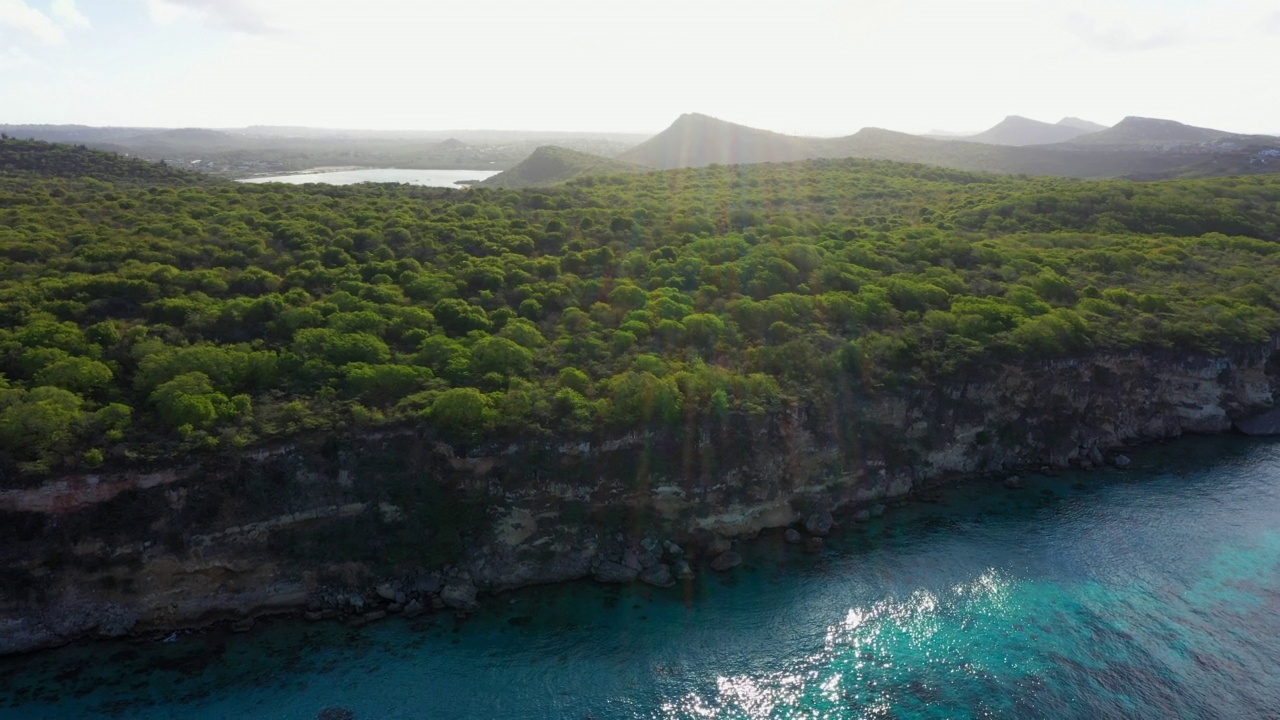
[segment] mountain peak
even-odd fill
[[[1242,135],[1214,129],[1192,126],[1173,120],[1135,116],[1127,116],[1110,129],[1079,138],[1076,142],[1083,144],[1102,145],[1122,145],[1141,146],[1195,144],[1218,141],[1251,142],[1259,140],[1257,136]]]
[[[735,164],[769,162],[784,162],[816,157],[812,144],[807,140],[740,125],[699,113],[686,113],[681,115],[663,132],[618,156],[620,160],[660,169],[680,167],[699,167],[714,164]]]
[[[1087,129],[1065,124],[1052,124],[1016,115],[1009,115],[998,124],[981,133],[959,139],[966,141],[997,145],[1018,146],[1051,144],[1068,141],[1092,131]]]

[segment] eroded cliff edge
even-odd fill
[[[411,429],[316,437],[236,455],[212,456],[168,467],[60,477],[36,486],[0,491],[0,653],[23,652],[85,637],[150,633],[286,609],[355,613],[383,602],[394,609],[471,605],[473,593],[600,575],[664,554],[660,540],[699,543],[700,531],[733,537],[797,523],[812,510],[847,512],[900,498],[947,479],[1040,466],[1096,466],[1112,448],[1189,433],[1218,433],[1275,408],[1280,400],[1279,339],[1218,355],[1125,353],[990,368],[961,382],[864,390],[833,414],[797,407],[753,419],[732,417],[710,425],[650,431],[600,441],[514,442],[465,449],[451,447]]]

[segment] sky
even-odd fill
[[[349,0],[0,0],[0,122],[167,127],[275,125],[398,130],[483,129],[657,132],[690,111],[780,132],[824,136],[846,135],[868,125],[910,132],[981,130],[1012,114],[1053,122],[1068,114],[1111,125],[1129,115],[1164,118],[1231,131],[1280,133],[1280,4],[1273,0],[797,0],[756,2],[709,0],[542,0]]]

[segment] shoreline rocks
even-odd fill
[[[835,524],[834,518],[830,512],[825,510],[810,514],[806,519],[804,525],[806,532],[813,536],[824,537],[829,535]]]
[[[439,597],[445,606],[463,612],[472,612],[479,608],[477,600],[477,588],[468,577],[461,576],[450,579],[440,592]]]
[[[652,567],[645,570],[640,576],[640,580],[645,583],[657,587],[669,587],[675,584],[675,579],[669,566],[665,564],[657,564]]]
[[[1236,421],[1234,426],[1238,431],[1250,436],[1263,436],[1280,435],[1280,407],[1250,418]]]
[[[718,555],[711,560],[710,565],[711,569],[718,572],[723,572],[738,566],[742,563],[742,558],[738,553],[731,551],[727,551]]]

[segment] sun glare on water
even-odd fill
[[[771,673],[717,677],[713,688],[663,704],[661,717],[742,719],[773,718],[885,718],[901,701],[896,695],[905,688],[924,697],[935,691],[930,680],[958,675],[977,677],[997,671],[1007,671],[1015,659],[990,646],[992,631],[1002,626],[1017,627],[1021,624],[1009,596],[1018,583],[991,569],[976,578],[938,593],[920,589],[904,599],[888,598],[873,604],[848,608],[845,618],[827,628],[821,651],[792,660],[790,667]]]

